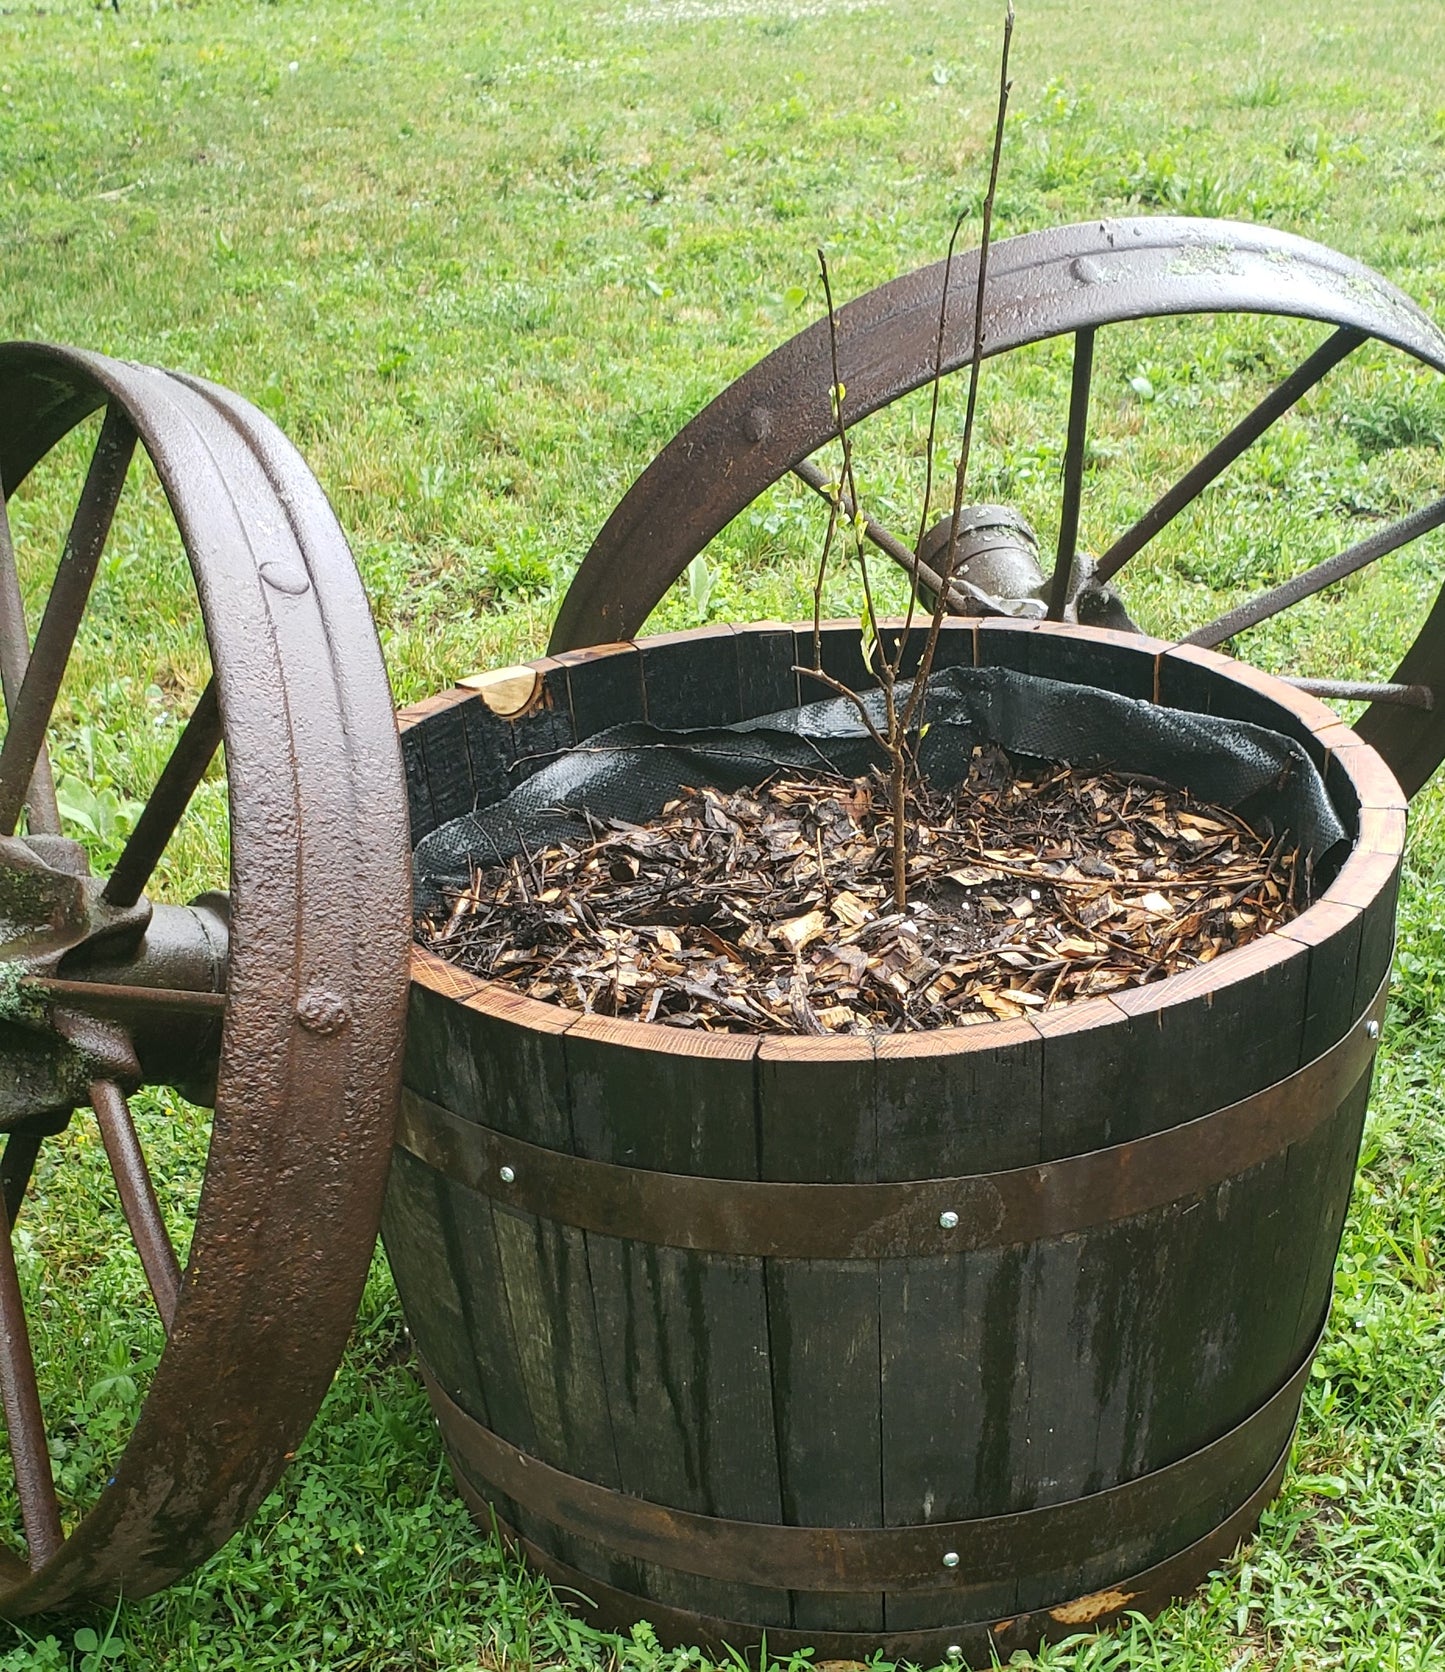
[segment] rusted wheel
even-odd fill
[[[0,348],[0,480],[8,500],[36,464],[92,412],[105,416],[35,640],[27,633],[8,518],[0,508],[0,648],[8,724],[0,757],[0,1097],[6,1230],[15,1222],[39,1145],[78,1109],[93,1109],[166,1339],[135,1428],[87,1511],[71,1523],[57,1499],[11,1237],[0,1233],[0,1378],[25,1549],[0,1549],[0,1612],[13,1617],[94,1597],[146,1595],[214,1551],[256,1509],[306,1429],[339,1361],[374,1245],[398,1088],[409,936],[409,870],[404,795],[389,690],[363,590],[334,515],[298,454],[262,414],[226,391],[198,380],[70,349],[14,343]],[[82,847],[62,835],[45,747],[47,727],[135,450],[149,454],[190,560],[213,673],[108,879],[92,876]],[[215,1104],[209,1154],[185,1270],[173,1253],[126,1098],[143,1082],[169,1083]],[[152,906],[144,891],[204,772],[223,742],[230,788],[230,896]]]
[[[1105,585],[1232,462],[1336,366],[1371,338],[1445,373],[1445,336],[1418,307],[1378,274],[1317,244],[1273,230],[1225,222],[1161,217],[1088,223],[1002,241],[990,253],[983,336],[986,357],[1066,334],[1075,340],[1055,578],[1038,604],[1058,619],[1073,585],[1095,336],[1101,327],[1165,316],[1238,312],[1311,319],[1333,328],[1322,344],[1101,554],[1092,581]],[[806,460],[832,437],[830,336],[824,320],[785,343],[700,412],[644,471],[598,535],[563,602],[550,646],[553,652],[631,637],[692,558],[763,490]],[[839,374],[847,390],[847,410],[859,420],[933,379],[945,268],[942,262],[884,285],[838,311]],[[1300,681],[1323,694],[1369,701],[1356,729],[1384,755],[1409,794],[1421,787],[1445,756],[1445,603],[1437,599],[1417,638],[1386,682],[1366,686]],[[1188,634],[1184,642],[1216,646],[1445,523],[1442,497]],[[971,361],[977,252],[955,259],[941,367],[952,372]]]

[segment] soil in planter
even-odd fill
[[[448,960],[542,1000],[596,1013],[716,1031],[826,1034],[916,1030],[1009,1017],[1167,977],[1282,925],[1306,905],[1307,868],[1292,843],[1263,839],[1239,816],[1160,782],[1013,757],[993,744],[975,748],[966,780],[948,791],[917,790],[910,809],[909,909],[893,910],[888,795],[881,779],[788,770],[749,790],[686,789],[646,824],[590,818],[591,840],[561,841],[477,870],[446,912],[420,920],[418,938]]]

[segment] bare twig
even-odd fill
[[[845,683],[826,673],[818,666],[795,665],[793,671],[814,679],[836,694],[850,700],[858,711],[869,734],[878,746],[886,751],[888,747],[888,741],[868,712],[864,698]]]
[[[919,560],[915,552],[865,511],[863,515],[863,532],[868,541],[890,558],[917,583],[935,593],[946,590],[951,612],[961,615],[998,615],[1006,613],[990,596],[957,575],[947,590],[936,571]],[[831,505],[835,504],[835,487],[818,467],[808,459],[794,465],[792,473]],[[845,495],[840,495],[835,508],[847,518],[859,513]],[[906,632],[899,643],[906,643]]]
[[[837,496],[840,504],[845,493],[850,507],[848,522],[864,595],[863,628],[865,661],[875,673],[884,698],[885,722],[882,735],[867,716],[861,701],[859,705],[871,732],[885,750],[889,763],[892,822],[892,860],[895,909],[902,911],[906,904],[906,784],[907,748],[897,702],[897,665],[883,646],[879,617],[872,590],[869,564],[863,543],[864,519],[854,470],[850,436],[843,409],[847,392],[839,371],[837,322],[825,252],[819,249],[818,258],[826,303],[833,379],[832,406],[842,456],[843,480]],[[821,637],[815,626],[815,676],[820,670]]]
[[[921,574],[923,567],[916,554],[921,550],[929,525],[932,501],[934,461],[942,378],[943,355],[951,279],[957,241],[966,218],[966,211],[961,210],[955,221],[947,251],[936,341],[931,389],[930,415],[925,454],[925,485],[914,549],[916,571]],[[917,584],[910,592],[904,630],[896,647],[897,667],[901,670],[903,651],[912,628],[914,610],[917,600]],[[951,576],[946,584],[941,575],[934,589],[935,598],[947,599],[954,586]],[[951,568],[952,544],[948,554]]]
[[[969,383],[964,429],[955,471],[954,495],[949,540],[940,572],[946,588],[953,578],[975,422],[978,387],[983,357],[983,325],[988,259],[1009,94],[1008,64],[1015,16],[1011,0],[1005,18],[997,110],[989,182],[983,206]],[[916,673],[904,717],[904,732],[910,731],[920,716],[946,608],[946,597],[942,592],[936,600],[924,653]]]
[[[830,407],[841,456],[841,481],[829,484],[814,470],[804,477],[829,499],[829,521],[814,581],[813,667],[798,669],[855,705],[871,738],[886,754],[889,770],[894,910],[902,912],[907,906],[907,774],[943,621],[955,593],[953,578],[974,429],[983,349],[983,323],[989,251],[1010,85],[1007,69],[1015,14],[1010,2],[1005,17],[998,104],[988,185],[983,203],[970,374],[964,428],[956,465],[949,539],[942,567],[927,578],[938,582],[926,645],[905,704],[899,704],[899,688],[921,568],[915,551],[901,559],[916,579],[904,626],[890,651],[884,643],[863,539],[891,548],[862,508],[845,405],[847,391],[841,375],[837,317],[825,251],[817,251],[827,315],[831,370]],[[822,669],[822,609],[827,573],[842,518],[850,534],[863,594],[862,631],[865,663],[875,676],[883,698],[883,725],[874,720],[861,696]],[[927,532],[933,487],[933,469],[952,266],[965,215],[959,214],[950,237],[935,347],[925,486],[917,546]]]

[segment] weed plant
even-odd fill
[[[996,64],[995,0],[538,0],[525,7],[438,0],[118,0],[0,0],[0,337],[50,338],[204,374],[248,394],[296,439],[336,505],[368,582],[399,703],[540,648],[569,573],[633,476],[695,409],[815,315],[811,251],[826,245],[840,301],[937,257],[961,200],[984,178]],[[1053,1672],[1424,1672],[1445,1662],[1445,1309],[1442,1305],[1445,801],[1433,788],[1417,800],[1404,884],[1394,997],[1327,1339],[1308,1389],[1294,1467],[1258,1538],[1194,1599],[1150,1623],[1041,1653]],[[1102,214],[1170,212],[1238,215],[1323,239],[1379,268],[1438,318],[1445,310],[1445,17],[1436,0],[1262,0],[1250,7],[1029,2],[1021,12],[997,236]],[[702,1659],[591,1632],[470,1526],[449,1485],[379,1257],[346,1359],[302,1453],[256,1519],[196,1574],[161,1597],[0,1633],[0,1672],[601,1669],[670,1672]],[[1332,375],[1123,575],[1135,617],[1164,634],[1195,624],[1440,492],[1445,406],[1437,380],[1374,348]],[[158,484],[135,471],[61,700],[56,760],[66,814],[102,864],[115,855],[206,676],[195,606]],[[92,1127],[80,1119],[46,1153],[16,1235],[66,1512],[81,1507],[130,1427],[161,1343]],[[1080,549],[1098,551],[1316,342],[1319,328],[1265,318],[1162,322],[1100,334]],[[1239,650],[1269,668],[1343,676],[1386,676],[1445,578],[1445,541],[1437,535],[1247,637]],[[785,481],[734,522],[654,616],[653,627],[808,613],[820,507],[808,490]],[[1054,342],[988,367],[970,493],[1014,502],[1053,543],[1069,378],[1069,344]],[[927,392],[859,427],[868,509],[906,531],[922,481]],[[12,507],[32,609],[45,595],[90,437],[80,435],[26,485]],[[163,1203],[183,1248],[204,1159],[207,1117],[164,1092],[137,1100]],[[160,897],[181,899],[226,877],[226,789],[217,767],[158,878]],[[856,617],[862,599],[845,566],[831,575],[827,611]],[[942,434],[956,433],[963,389],[947,385]],[[904,595],[878,568],[885,610]]]

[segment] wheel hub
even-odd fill
[[[1002,614],[1020,619],[1042,619],[1048,613],[1053,581],[1046,577],[1041,563],[1037,536],[1027,519],[1012,506],[979,503],[962,510],[952,572],[954,580],[963,582]],[[1061,619],[1094,626],[1139,633],[1116,589],[1096,579],[1096,560],[1080,553],[1074,561]],[[919,565],[939,575],[945,570],[952,528],[952,516],[945,516],[928,528],[917,551]],[[919,589],[930,610],[935,602],[933,594],[921,585]]]
[[[0,838],[0,1131],[9,1131],[41,1118],[52,1131],[86,1100],[91,1081],[106,1077],[133,1085],[139,1081],[139,1064],[128,1036],[118,1024],[57,1005],[49,999],[44,983],[57,975],[66,956],[106,938],[143,936],[151,913],[145,903],[118,910],[103,900],[100,880],[90,876],[88,859],[79,844],[62,837]]]
[[[0,1132],[40,1123],[47,1132],[60,1129],[74,1109],[88,1101],[93,1081],[109,1078],[130,1090],[145,1080],[169,1084],[202,1102],[213,1087],[219,1044],[219,1016],[202,1002],[190,1014],[170,1012],[163,1028],[147,1018],[148,999],[161,992],[220,995],[224,992],[228,942],[226,900],[222,895],[203,895],[185,907],[153,906],[145,897],[119,908],[104,897],[104,879],[91,876],[88,855],[79,843],[61,836],[0,837]]]

